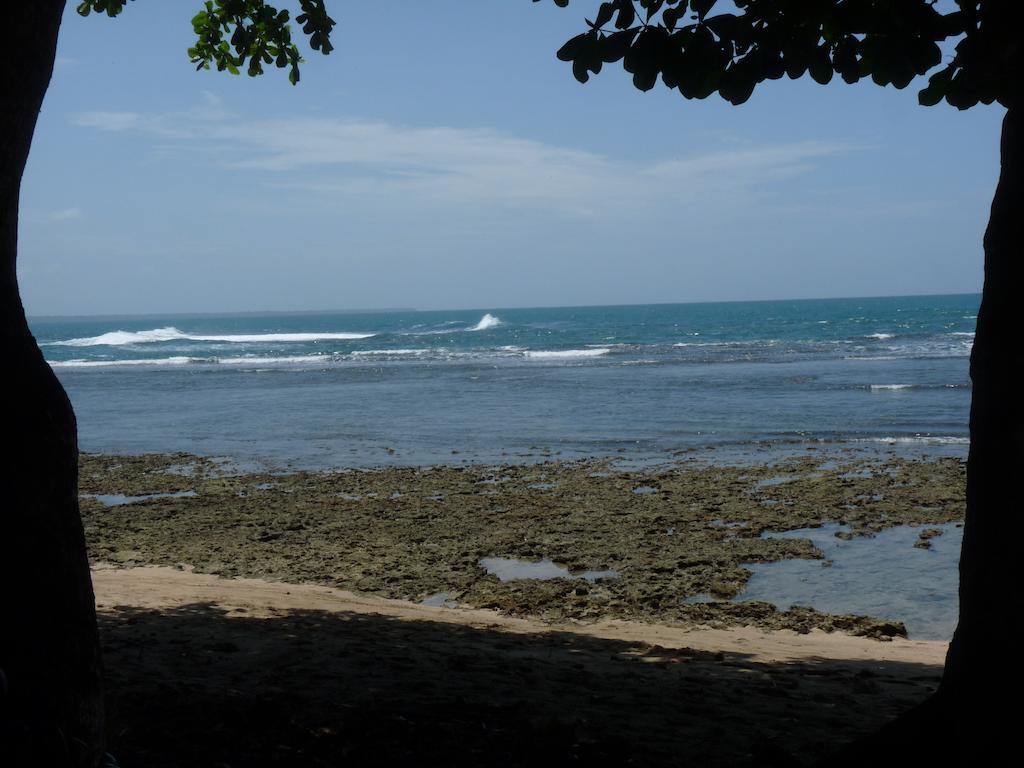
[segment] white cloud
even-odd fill
[[[644,207],[668,199],[676,202],[706,197],[710,191],[743,189],[808,172],[823,158],[858,148],[842,142],[808,141],[759,146],[730,143],[726,147],[643,163],[620,160],[594,153],[511,136],[497,131],[451,127],[414,127],[360,119],[301,117],[278,119],[240,119],[228,112],[214,94],[205,94],[204,104],[183,114],[148,115],[132,112],[88,112],[75,118],[78,126],[104,131],[135,132],[175,140],[179,150],[201,150],[228,168],[268,173],[273,184],[349,198],[400,194],[429,199],[467,202],[496,201],[545,204],[575,214],[590,214],[612,206]]]
[[[194,138],[195,134],[187,124],[177,124],[178,120],[170,120],[163,116],[156,116],[126,111],[95,111],[79,114],[74,121],[77,126],[112,132],[121,132],[138,131],[165,137],[184,139]]]

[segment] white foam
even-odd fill
[[[970,437],[940,436],[929,436],[918,435],[914,436],[887,436],[875,438],[855,439],[851,442],[862,442],[892,444],[913,444],[936,445],[969,445],[970,441]]]
[[[303,356],[288,356],[274,357],[248,356],[220,358],[216,357],[189,357],[179,356],[163,358],[151,358],[120,360],[87,360],[77,359],[65,361],[46,361],[54,368],[91,368],[192,365],[202,366],[217,365],[243,367],[290,366],[304,366],[333,364],[339,362],[339,358],[332,355],[307,355]]]
[[[458,332],[472,332],[489,330],[504,324],[497,316],[487,313],[480,319],[476,325],[470,327],[456,328],[449,327],[422,331],[415,331],[405,332],[400,335],[415,336],[444,335],[449,335]],[[464,321],[446,321],[440,324],[447,327]]]
[[[528,359],[548,360],[555,359],[568,359],[597,357],[609,354],[612,350],[608,348],[601,348],[599,349],[585,349],[553,350],[525,351],[524,356]]]
[[[871,338],[879,340],[884,340],[888,339],[893,338],[894,334],[884,333],[875,333],[871,334],[867,334],[866,338]]]
[[[732,347],[755,346],[760,344],[771,345],[775,344],[777,340],[772,339],[768,340],[733,341],[711,342],[678,342],[671,345],[674,347]]]
[[[477,324],[467,330],[474,331],[481,331],[490,329],[498,326],[502,324],[502,321],[496,316],[486,313]]]
[[[443,354],[448,351],[440,347],[436,349],[394,349],[366,350],[354,351],[350,353],[352,357],[356,358],[367,357],[417,357],[432,353],[439,353]]]
[[[870,391],[890,391],[910,389],[916,385],[910,384],[870,384]]]
[[[64,346],[73,347],[96,346],[115,346],[183,340],[189,341],[241,343],[308,342],[324,340],[355,340],[369,338],[376,334],[370,333],[333,332],[276,333],[256,334],[216,335],[188,334],[174,327],[170,326],[142,331],[113,331],[93,337],[78,338],[62,341],[47,342],[43,346]]]
[[[134,332],[118,330],[93,337],[77,338],[64,341],[48,342],[43,346],[52,346],[56,345],[76,347],[105,345],[118,346],[139,343],[148,343],[174,340],[183,338],[184,334],[175,327],[165,327],[156,329]]]
[[[955,336],[967,337],[974,338],[975,334],[974,332],[951,332],[950,335]]]
[[[214,361],[224,365],[246,366],[287,365],[312,365],[332,363],[336,361],[336,357],[329,355],[306,355],[302,356],[263,357],[255,356],[249,356],[215,359]]]
[[[102,367],[137,366],[180,365],[198,363],[217,362],[217,359],[201,359],[185,357],[170,357],[166,358],[121,360],[85,360],[77,359],[65,361],[47,361],[52,368],[79,368]]]
[[[323,340],[356,340],[374,337],[372,333],[331,332],[308,332],[306,333],[281,333],[230,335],[187,335],[183,337],[188,340],[214,342],[243,343],[301,342],[311,342]]]

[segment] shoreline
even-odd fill
[[[165,566],[121,568],[97,562],[91,568],[98,612],[115,613],[126,608],[161,611],[174,610],[198,603],[223,609],[227,618],[270,618],[298,610],[385,616],[400,621],[436,622],[517,634],[565,633],[628,643],[652,649],[682,651],[741,653],[751,663],[784,663],[816,661],[902,663],[942,668],[948,642],[894,638],[884,644],[868,638],[817,629],[802,633],[790,629],[764,630],[749,626],[716,628],[703,625],[676,626],[615,619],[601,619],[594,622],[567,621],[551,622],[536,618],[504,615],[496,611],[465,606],[436,606],[351,592],[317,584],[300,584],[244,578],[228,578]]]
[[[546,445],[543,441],[528,447],[504,448],[481,452],[478,447],[449,447],[421,453],[395,448],[383,440],[366,447],[369,458],[354,455],[336,456],[326,460],[303,457],[292,459],[248,453],[194,453],[181,447],[140,451],[136,448],[79,449],[82,455],[102,459],[121,457],[130,459],[141,456],[181,456],[213,463],[225,474],[257,474],[280,475],[296,473],[373,472],[389,470],[527,467],[556,463],[605,462],[623,471],[654,472],[689,463],[710,468],[771,466],[805,458],[842,456],[851,461],[930,461],[949,460],[966,462],[970,439],[965,435],[914,434],[852,437],[793,436],[683,445],[672,448],[637,448],[635,444],[603,449]]]

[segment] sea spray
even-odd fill
[[[503,322],[497,317],[487,312],[480,320],[477,324],[468,330],[475,331],[482,331],[491,329],[500,326]]]

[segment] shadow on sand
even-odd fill
[[[925,665],[821,660],[786,664],[755,663],[744,656],[645,646],[563,632],[525,635],[454,624],[402,620],[376,615],[295,610],[270,619],[230,615],[214,605],[196,604],[173,610],[114,609],[100,615],[108,682],[110,746],[124,766],[361,766],[396,765],[535,766],[549,764],[668,766],[788,765],[806,763],[871,730],[924,699],[937,685],[941,669]]]

